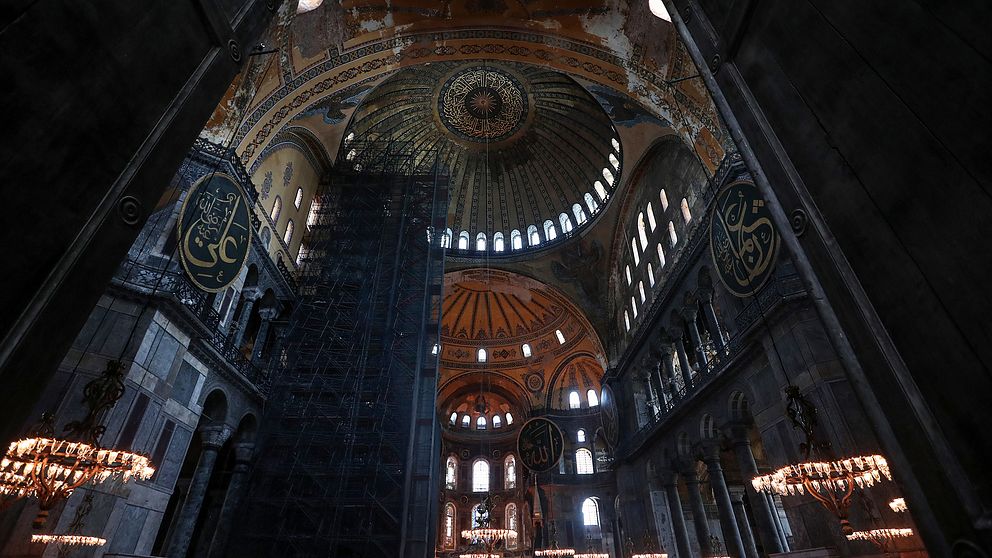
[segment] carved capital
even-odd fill
[[[207,426],[200,429],[201,440],[204,450],[210,450],[217,451],[230,437],[232,433],[231,428],[225,425],[219,426]]]

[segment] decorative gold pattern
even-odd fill
[[[527,102],[526,95],[520,83],[507,73],[488,67],[472,67],[456,74],[443,85],[438,98],[438,114],[447,129],[462,139],[497,141],[507,139],[521,128],[526,118]]]

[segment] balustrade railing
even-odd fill
[[[700,349],[707,355],[708,362],[702,366],[694,366],[688,385],[676,385],[671,383],[666,386],[664,401],[656,399],[648,400],[648,422],[639,428],[628,438],[619,445],[617,456],[625,456],[635,451],[660,428],[661,424],[705,386],[726,371],[730,365],[750,344],[748,332],[758,319],[781,303],[804,296],[806,291],[798,275],[789,275],[772,281],[765,285],[752,302],[739,312],[735,321],[739,333],[728,340],[722,350],[718,349],[712,341]]]
[[[268,378],[264,371],[255,366],[234,344],[232,336],[227,335],[220,329],[221,317],[212,305],[212,297],[194,286],[181,274],[168,268],[151,266],[132,260],[127,260],[121,264],[114,276],[113,281],[124,288],[150,296],[161,297],[179,304],[195,317],[210,333],[201,338],[233,368],[264,393],[268,387]]]

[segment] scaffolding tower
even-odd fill
[[[441,240],[446,226],[448,179],[437,163],[425,166],[423,153],[413,153],[411,144],[393,142],[362,146],[341,163],[318,197],[319,205],[310,218],[300,281],[300,300],[274,368],[272,392],[260,427],[257,457],[243,520],[230,545],[229,556],[424,558],[434,557],[439,477],[440,432],[435,410],[438,371],[437,350],[444,261]]]

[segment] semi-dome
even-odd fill
[[[510,255],[561,242],[589,224],[609,200],[621,173],[620,145],[612,121],[597,101],[579,84],[567,75],[534,66],[490,62],[438,63],[401,70],[378,86],[357,109],[344,140],[339,160],[356,162],[376,159],[374,153],[390,143],[410,146],[416,167],[425,171],[438,162],[447,167],[451,179],[446,244],[461,255]]]

